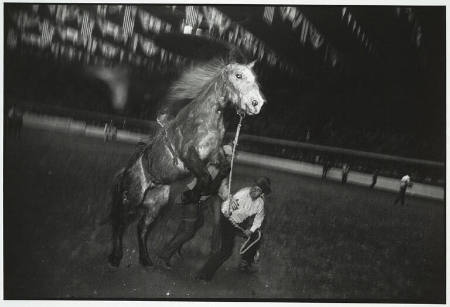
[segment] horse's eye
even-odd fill
[[[258,101],[256,100],[252,100],[252,104],[253,106],[257,106],[258,105]]]
[[[235,75],[237,79],[242,79],[242,74],[237,74]]]

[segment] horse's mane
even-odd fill
[[[199,64],[188,70],[182,73],[179,79],[174,82],[169,89],[167,97],[167,102],[170,103],[175,101],[179,101],[188,99],[189,100],[193,99],[198,96],[200,92],[208,82],[209,82],[218,75],[218,74],[226,65],[224,60],[219,58],[220,59],[215,59],[203,64]]]
[[[178,79],[172,83],[164,100],[164,103],[158,112],[159,114],[163,113],[167,114],[171,117],[175,116],[178,112],[181,109],[190,102],[197,97],[207,84],[211,81],[220,73],[227,63],[223,58],[217,58],[204,63],[198,64],[191,68],[184,71]]]

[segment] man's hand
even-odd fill
[[[227,166],[223,166],[220,168],[217,176],[218,176],[223,179],[224,178],[225,178],[230,175],[229,174],[231,170],[231,166],[229,165],[225,165]]]
[[[229,210],[225,210],[227,211],[223,212],[223,215],[228,218],[231,216],[231,212]]]
[[[252,232],[249,230],[246,229],[243,231],[246,236],[249,237],[252,235]]]

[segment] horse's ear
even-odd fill
[[[256,60],[253,61],[246,65],[250,68],[251,70],[254,66],[256,62]]]

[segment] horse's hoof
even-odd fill
[[[110,255],[108,258],[109,264],[114,267],[118,267],[121,261],[121,258],[119,257],[115,257],[117,256]]]
[[[153,266],[153,262],[151,261],[149,257],[140,257],[139,260],[141,265],[145,266],[146,267]]]
[[[156,264],[161,267],[167,270],[172,270],[172,267],[170,263],[170,260],[160,257],[157,257],[156,260]]]
[[[183,260],[184,258],[184,257],[181,251],[179,249],[175,254],[179,259]]]
[[[205,275],[201,273],[200,273],[194,276],[194,278],[195,280],[200,281],[204,283],[206,283],[210,282],[212,278],[208,277]]]

